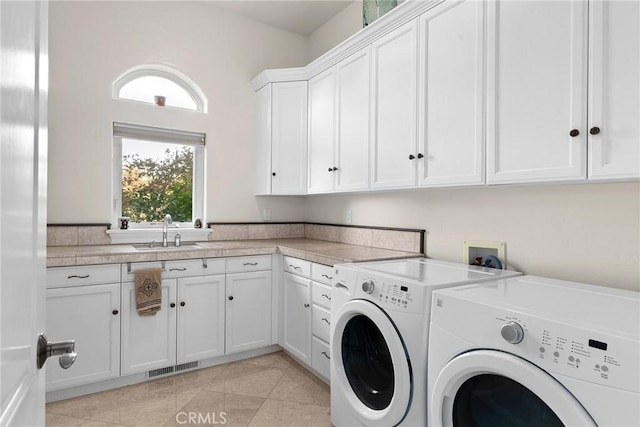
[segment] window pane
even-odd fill
[[[163,221],[165,215],[170,214],[175,222],[192,222],[194,147],[187,145],[142,141],[122,138],[122,215],[130,218],[132,222],[156,222]]]
[[[120,90],[119,97],[125,99],[140,101],[155,104],[154,96],[165,96],[165,105],[193,110],[197,110],[197,106],[193,98],[184,88],[172,81],[162,77],[152,76],[145,76],[133,80],[123,86]]]

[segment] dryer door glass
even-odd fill
[[[514,380],[503,376],[491,374],[485,374],[472,377],[463,383],[456,394],[453,406],[453,426],[474,426],[478,427],[511,426],[530,426],[553,427],[564,425],[551,408],[530,390]]]
[[[389,348],[381,332],[372,320],[363,315],[356,315],[349,320],[344,330],[341,342],[343,363],[347,378],[354,392],[363,404],[374,410],[382,410],[388,407],[394,395],[395,378],[394,373],[394,368]]]

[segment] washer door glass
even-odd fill
[[[530,390],[514,380],[503,376],[491,374],[484,374],[475,376],[465,381],[458,390],[454,400],[452,417],[454,426],[473,426],[477,427],[510,426],[524,426],[559,427],[564,425],[551,408]]]
[[[389,348],[381,332],[372,320],[363,315],[356,315],[347,322],[342,336],[341,345],[342,357],[346,376],[354,392],[365,405],[374,410],[382,410],[388,407],[394,395],[395,378],[393,364]]]

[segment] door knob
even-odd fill
[[[75,341],[71,340],[55,342],[48,341],[44,334],[40,334],[38,337],[37,350],[37,366],[40,370],[44,365],[47,359],[52,356],[59,356],[59,364],[64,369],[68,369],[75,361],[77,357],[77,353],[75,351]]]

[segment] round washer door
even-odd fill
[[[338,375],[331,387],[339,387],[343,392],[353,413],[365,426],[395,426],[406,416],[411,400],[413,383],[408,355],[402,339],[391,319],[377,305],[365,300],[353,300],[344,304],[336,313],[331,341],[331,361]]]
[[[478,427],[499,425],[508,426],[535,425],[551,427],[558,426],[597,426],[584,408],[564,386],[542,369],[525,360],[511,354],[493,350],[475,350],[457,356],[448,362],[440,372],[430,393],[429,418],[431,425],[455,426],[473,425]]]

